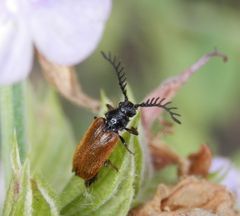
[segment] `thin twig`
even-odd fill
[[[218,57],[222,58],[225,63],[227,60],[227,56],[224,54],[216,50],[213,51],[208,53],[203,56],[192,65],[188,68],[178,75],[170,78],[165,81],[158,87],[145,97],[145,99],[150,98],[156,97],[165,98],[169,101],[172,99],[179,90],[188,80],[191,76],[192,75],[205,65],[208,61],[214,57]],[[142,110],[142,116],[143,126],[148,130],[155,119],[159,117],[159,116],[162,111],[161,109],[153,108],[150,110]]]
[[[228,58],[225,54],[220,52],[216,50],[213,51],[208,53],[201,57],[198,61],[188,68],[181,73],[180,76],[175,77],[176,80],[177,78],[179,82],[179,78],[181,77],[181,84],[184,84],[192,74],[196,72],[201,68],[213,57],[220,57],[225,62],[227,62]],[[171,81],[170,79],[169,81]]]

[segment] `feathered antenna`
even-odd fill
[[[124,67],[122,66],[120,61],[117,61],[116,55],[112,57],[111,53],[109,51],[108,55],[102,51],[101,52],[102,56],[111,64],[114,69],[116,73],[118,78],[118,82],[125,99],[125,101],[128,100],[126,88],[127,83],[126,80],[126,76],[124,71]]]
[[[179,120],[176,118],[181,116],[181,115],[177,113],[176,113],[172,111],[177,109],[177,107],[169,107],[167,106],[173,102],[165,102],[165,103],[163,102],[167,99],[164,98],[160,100],[160,97],[155,98],[155,97],[152,98],[147,100],[147,101],[140,104],[135,104],[135,108],[137,109],[139,107],[158,107],[162,108],[169,113],[171,117],[176,123],[181,124],[180,120]]]

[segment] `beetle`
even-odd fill
[[[124,130],[134,135],[138,135],[137,129],[133,127],[129,128],[127,126],[131,118],[136,115],[138,108],[143,107],[158,107],[163,109],[168,112],[172,119],[177,123],[181,123],[178,119],[179,114],[173,111],[177,108],[167,106],[172,102],[165,102],[165,98],[160,99],[160,97],[148,99],[146,102],[135,104],[128,100],[126,85],[127,85],[125,73],[120,61],[117,61],[116,56],[112,56],[110,52],[108,54],[101,52],[102,56],[111,64],[117,76],[119,85],[124,98],[124,100],[120,102],[116,108],[113,107],[109,104],[106,105],[108,110],[105,114],[105,117],[96,117],[87,130],[79,144],[77,146],[73,158],[73,171],[78,176],[84,179],[86,186],[90,186],[95,180],[100,169],[105,165],[109,165],[117,171],[117,167],[114,166],[108,158],[114,149],[120,139],[126,150],[133,154],[134,154],[128,147],[123,137],[118,133]]]

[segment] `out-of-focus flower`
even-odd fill
[[[217,157],[212,160],[212,165],[210,169],[210,172],[218,172],[218,176],[220,176],[220,181],[219,183],[225,186],[236,196],[237,204],[238,208],[240,208],[240,170],[237,169],[228,159],[221,157]]]
[[[34,46],[49,60],[57,64],[64,65],[71,65],[76,64],[85,59],[96,47],[101,37],[105,23],[109,15],[111,7],[111,0],[1,0],[0,5],[0,84],[9,84],[23,79],[27,76],[31,69],[33,60],[33,48]]]

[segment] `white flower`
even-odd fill
[[[220,176],[220,184],[221,184],[227,187],[236,197],[237,203],[237,205],[240,209],[240,170],[235,167],[228,159],[221,157],[217,157],[213,159],[211,169],[210,167],[210,172],[218,172],[218,176]]]
[[[96,47],[101,37],[105,23],[110,13],[111,7],[111,0],[0,0],[0,84],[9,84],[24,79],[31,70],[33,61],[33,53],[34,45],[48,60],[61,65],[71,65],[76,64],[85,59]]]

